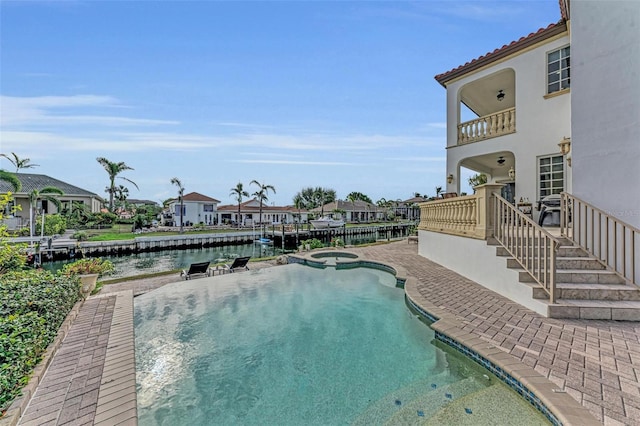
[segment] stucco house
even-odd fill
[[[240,204],[240,215],[238,218],[238,204],[231,204],[219,206],[217,211],[218,215],[218,223],[231,223],[235,224],[240,223],[241,226],[249,226],[258,225],[260,221],[260,203],[258,199],[254,198]],[[304,209],[297,209],[293,206],[271,206],[264,204],[262,206],[262,224],[274,225],[300,223],[305,223],[308,218],[308,211]]]
[[[170,215],[163,215],[163,219],[166,223],[167,220],[172,221],[174,226],[179,226],[181,222],[181,216],[183,216],[182,223],[186,226],[191,226],[196,224],[213,225],[220,223],[216,221],[217,213],[217,206],[220,201],[211,197],[195,192],[191,192],[183,196],[181,212],[181,203],[179,199],[172,200],[169,204]]]
[[[21,208],[12,215],[9,215],[5,221],[5,223],[10,230],[16,229],[28,225],[29,219],[29,195],[35,190],[40,191],[44,188],[49,187],[54,187],[60,189],[65,195],[55,196],[61,203],[63,208],[68,207],[73,202],[78,202],[87,205],[91,212],[95,213],[99,212],[104,202],[103,198],[94,193],[76,186],[51,177],[46,175],[26,173],[15,173],[15,175],[20,181],[22,186],[20,191],[14,193],[11,185],[4,181],[0,181],[0,194],[13,193],[13,201],[7,208],[9,213],[14,205]],[[46,200],[39,200],[37,208],[39,213],[54,214],[58,212],[56,206]]]
[[[446,90],[447,132],[447,194],[460,193],[460,176],[463,168],[488,175],[488,184],[477,186],[475,194],[421,203],[421,218],[419,228],[419,253],[543,315],[555,317],[640,320],[640,192],[637,188],[640,181],[640,86],[637,74],[640,64],[640,2],[594,2],[561,0],[559,21],[434,77]],[[559,226],[548,228],[540,226],[536,201],[554,194],[559,204],[553,211]]]

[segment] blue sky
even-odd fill
[[[251,179],[275,186],[277,192],[269,196],[270,202],[285,206],[302,187],[319,186],[335,189],[339,199],[356,190],[377,199],[408,199],[416,192],[433,196],[435,186],[445,186],[445,91],[433,77],[559,20],[558,0],[520,1],[313,1],[280,2],[204,1],[0,1],[0,152],[30,159],[40,167],[22,170],[54,177],[106,197],[107,175],[95,157],[124,162],[134,169],[121,174],[139,184],[139,191],[122,179],[131,197],[161,201],[177,194],[170,178],[179,177],[188,192],[196,191],[231,205],[230,189],[240,182],[252,193]],[[12,164],[1,158],[0,167],[13,172]]]

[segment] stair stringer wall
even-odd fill
[[[513,301],[546,317],[548,316],[548,305],[544,301],[533,299],[532,289],[529,285],[519,282],[519,274],[517,270],[507,268],[507,258],[496,256],[496,246],[488,246],[485,240],[481,240],[434,232],[419,230],[418,253],[422,256],[451,270]]]

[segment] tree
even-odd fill
[[[0,170],[0,181],[4,181],[8,183],[13,187],[14,191],[14,192],[18,192],[21,188],[21,181],[12,173],[8,172],[4,170]]]
[[[301,219],[301,209],[304,208],[306,209],[305,202],[303,198],[300,193],[298,193],[294,196],[293,200],[293,204],[294,206],[298,211],[298,220],[300,223]]]
[[[109,194],[109,211],[113,212],[114,206],[114,198],[116,191],[115,182],[115,178],[118,177],[134,185],[138,189],[139,189],[136,183],[129,179],[118,175],[124,171],[129,170],[135,170],[122,162],[113,162],[103,157],[98,157],[97,159],[98,163],[102,165],[107,172],[109,176],[110,181],[110,185],[108,186],[107,191]]]
[[[352,199],[356,201],[362,201],[370,204],[374,204],[373,203],[370,197],[360,192],[351,192],[347,197],[348,199]]]
[[[241,204],[244,197],[250,197],[249,193],[243,188],[243,184],[240,182],[238,182],[235,188],[231,188],[230,196],[234,196],[238,204],[237,228],[239,228],[241,224]]]
[[[184,208],[183,199],[184,191],[184,187],[181,181],[176,177],[175,177],[171,179],[171,184],[175,185],[178,187],[178,191],[180,206],[180,233],[183,233],[184,219]]]
[[[40,200],[44,200],[52,202],[56,206],[58,210],[61,210],[61,202],[56,198],[56,194],[57,196],[64,195],[64,193],[61,189],[52,186],[48,186],[43,188],[39,190],[36,189],[32,190],[28,197],[30,206],[30,237],[33,238],[34,232],[34,218],[36,215],[37,202]]]
[[[316,187],[313,191],[313,196],[316,201],[317,206],[321,207],[321,216],[324,216],[324,205],[328,203],[334,202],[336,198],[336,194],[335,190],[327,188],[320,187]]]
[[[475,193],[475,189],[474,187],[479,185],[486,184],[487,182],[487,175],[483,173],[479,173],[481,174],[475,174],[469,177],[468,180],[469,186],[470,186],[474,189],[474,193]]]
[[[0,156],[6,158],[10,162],[16,167],[16,174],[21,169],[34,168],[40,165],[31,163],[29,158],[25,158],[21,159],[12,151],[11,157],[6,154],[0,154]]]
[[[263,201],[268,201],[268,193],[270,189],[275,195],[276,191],[275,188],[271,185],[266,184],[262,184],[256,180],[252,180],[249,184],[254,184],[258,186],[259,189],[254,193],[252,195],[256,196],[260,204],[259,207],[259,223],[263,223],[262,222]]]
[[[436,198],[440,198],[439,197],[442,192],[442,186],[436,186],[435,188],[436,194]]]

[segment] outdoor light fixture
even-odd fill
[[[515,180],[515,169],[512,167],[511,167],[508,172],[508,174],[509,178],[513,180],[514,178]]]
[[[570,151],[571,147],[571,138],[563,137],[562,141],[558,144],[560,148],[561,153],[566,156]]]
[[[497,100],[499,101],[503,101],[503,100],[505,96],[505,93],[504,95],[503,90],[499,90],[499,91],[497,95]]]
[[[454,183],[453,182],[454,178],[453,174],[449,174],[447,177],[447,180],[448,184]]]
[[[568,167],[571,167],[571,158],[570,154],[571,148],[571,138],[563,137],[563,138],[559,144],[558,144],[560,148],[561,154],[566,158]]]
[[[497,161],[497,162],[501,167],[505,162],[506,161],[505,158],[502,156],[500,156]]]

